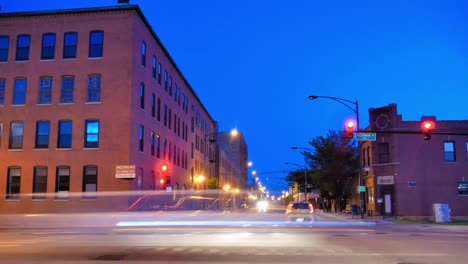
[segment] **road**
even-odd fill
[[[347,219],[318,211],[311,222],[286,222],[284,213],[279,210],[267,213],[257,213],[250,211],[230,211],[208,212],[203,211],[183,212],[120,213],[104,214],[58,215],[8,215],[0,216],[0,263],[141,263],[332,263],[462,263],[467,259],[468,229],[463,227],[428,225],[402,225],[383,222],[363,221],[359,219]]]

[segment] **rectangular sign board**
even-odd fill
[[[135,165],[117,165],[116,168],[115,178],[126,179],[131,179],[135,178]]]
[[[357,132],[356,135],[356,140],[361,141],[376,141],[376,133],[369,133],[361,132]]]
[[[357,187],[358,192],[362,193],[360,192],[365,192],[366,191],[366,187],[364,186],[357,186]]]

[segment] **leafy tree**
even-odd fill
[[[310,168],[312,176],[312,181],[315,187],[320,190],[321,197],[326,199],[335,201],[335,208],[340,210],[341,206],[340,202],[342,198],[346,200],[351,195],[352,177],[357,174],[359,169],[358,158],[358,149],[354,140],[348,139],[344,133],[330,130],[326,137],[320,136],[315,138],[309,142],[312,148],[313,152],[307,151],[302,152]]]

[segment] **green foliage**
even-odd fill
[[[307,161],[312,173],[312,181],[316,187],[320,190],[322,197],[332,199],[338,200],[349,197],[351,193],[352,177],[357,174],[359,169],[358,150],[355,141],[347,138],[346,134],[330,130],[326,137],[320,136],[313,139],[309,143],[315,151],[313,153],[307,152],[302,153]]]
[[[322,198],[329,200],[341,201],[342,198],[345,199],[349,198],[351,194],[352,180],[353,176],[357,175],[359,168],[359,163],[358,150],[356,141],[347,138],[343,132],[338,132],[331,130],[324,136],[318,136],[309,142],[311,151],[303,151],[302,153],[307,165],[307,183],[312,184],[314,189],[318,189]],[[299,183],[299,189],[304,191],[304,169],[299,169],[294,171],[290,171],[286,179],[292,186],[295,182]]]
[[[207,188],[210,189],[217,189],[221,188],[219,186],[219,182],[218,178],[216,178],[212,177],[208,179],[207,184]]]

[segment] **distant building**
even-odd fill
[[[423,119],[431,119],[435,121],[435,128],[430,140],[424,140],[423,134],[391,133],[383,133],[387,131],[393,132],[402,131],[421,131],[421,120],[413,121],[404,121],[398,113],[396,103],[383,107],[369,109],[370,124],[365,130],[377,132],[377,140],[364,142],[360,145],[362,171],[364,175],[366,190],[365,199],[367,214],[372,215],[428,217],[434,216],[433,203],[447,203],[451,211],[451,216],[468,216],[468,120],[438,120],[434,117],[423,117]],[[356,191],[353,203],[358,204],[358,195]],[[444,133],[443,135],[434,134],[437,132]]]
[[[212,160],[215,156],[215,144],[210,144],[208,136],[216,132],[216,123],[177,66],[138,7],[134,5],[111,7],[0,14],[0,212],[67,211],[82,207],[93,207],[96,211],[111,206],[115,209],[126,208],[127,202],[116,203],[99,199],[68,196],[72,192],[95,192],[137,190],[190,189],[203,189],[206,184],[199,175],[204,175],[206,179],[216,176]],[[31,198],[18,194],[39,194]],[[56,194],[52,196],[40,196],[44,193]]]
[[[248,160],[247,144],[246,143],[242,133],[239,132],[237,136],[233,136],[229,133],[219,133],[217,136],[217,142],[220,149],[219,154],[220,160],[223,161],[218,168],[218,174],[220,178],[220,182],[227,175],[233,175],[229,177],[234,185],[230,187],[242,189],[246,189],[248,184],[247,180]],[[224,159],[221,157],[225,157]]]

